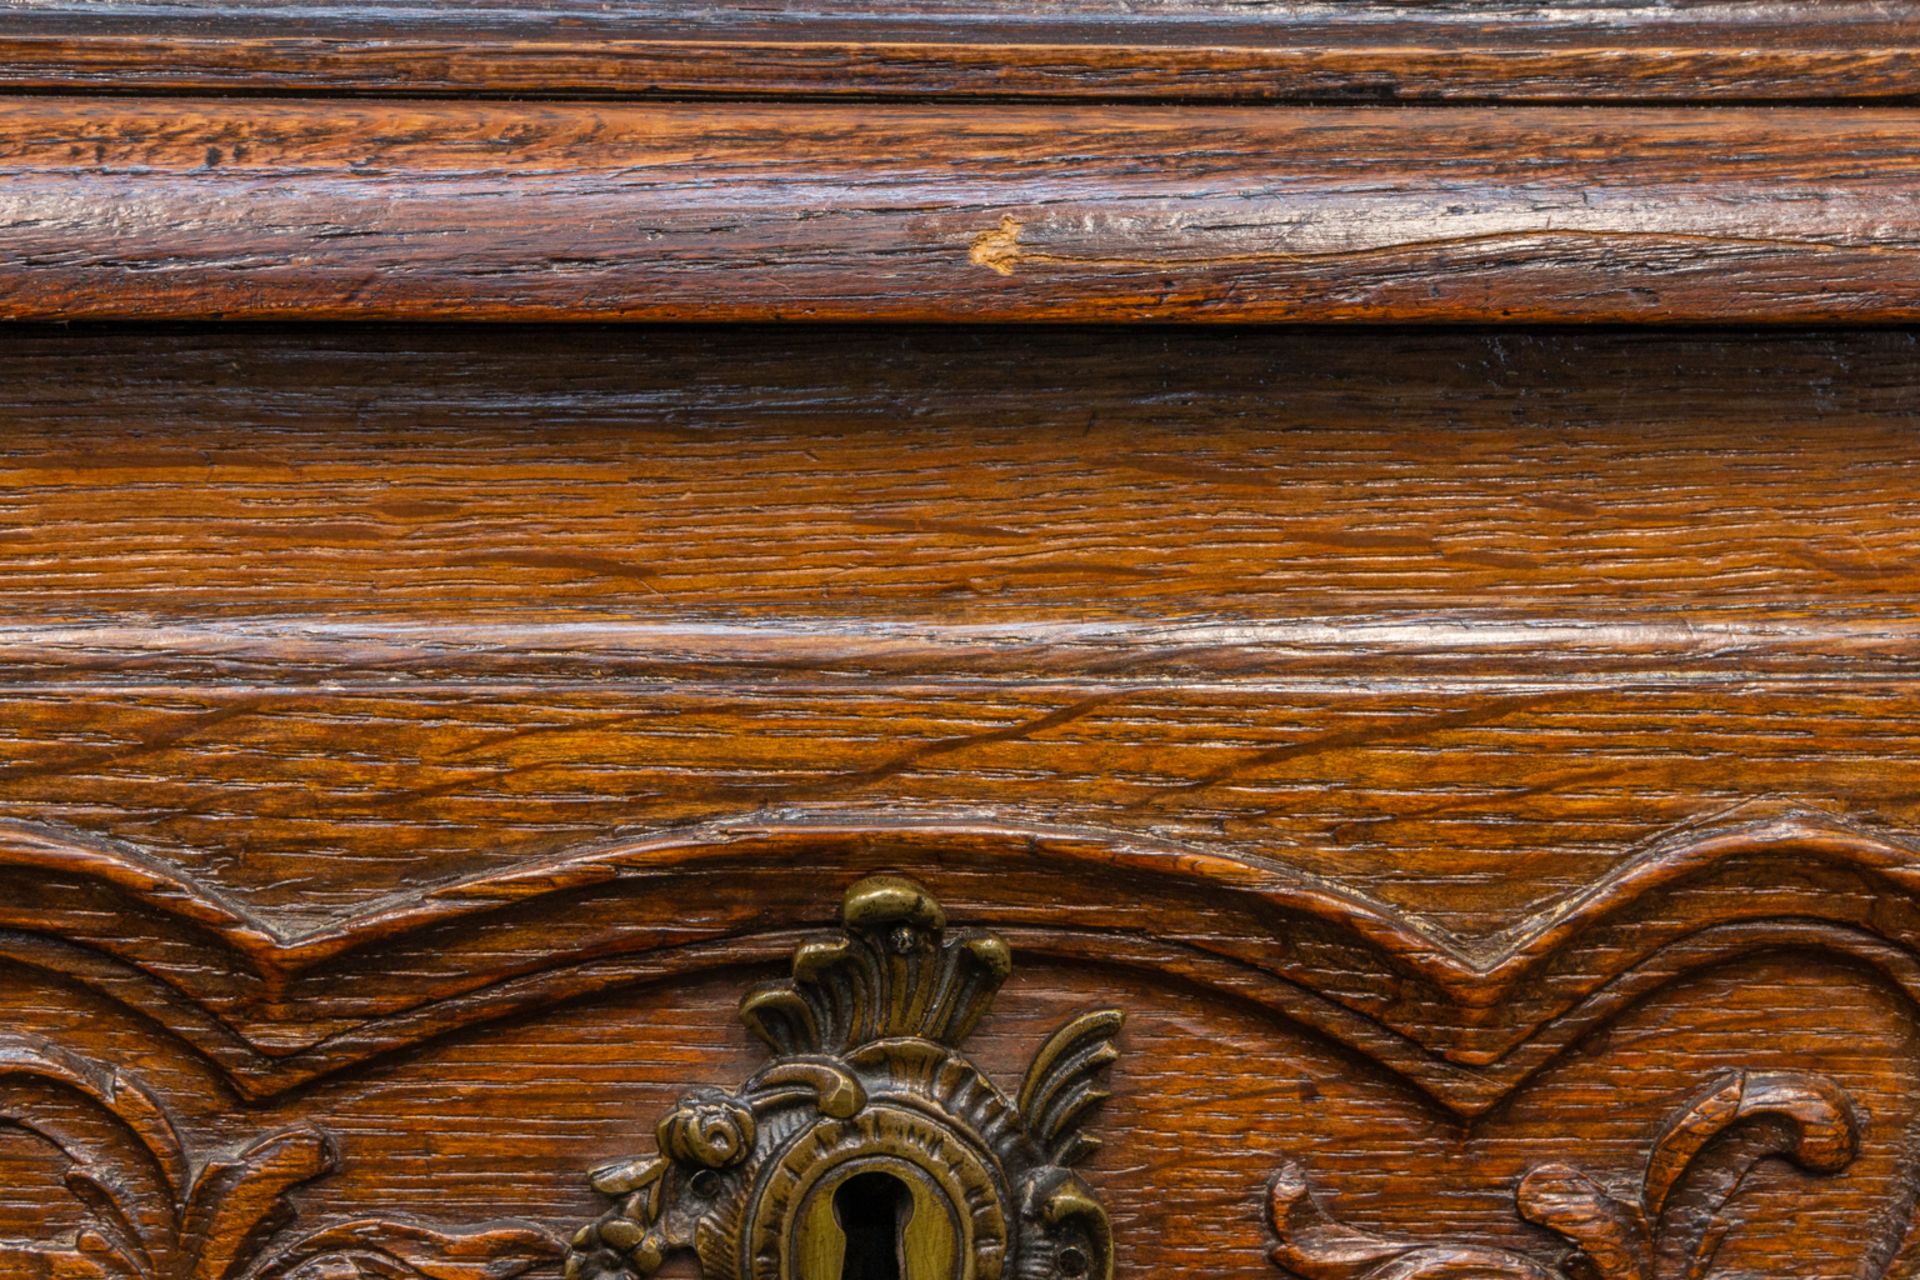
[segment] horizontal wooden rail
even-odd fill
[[[1907,321],[1920,317],[1920,111],[1860,110],[1085,108],[835,105],[628,106],[23,98],[0,103],[0,318],[255,318],[1103,320],[1556,322]]]
[[[693,7],[673,0],[508,0],[341,4],[306,0],[27,0],[7,6],[0,27],[0,89],[218,91],[562,96],[864,94],[1322,102],[1573,102],[1882,101],[1920,97],[1920,5],[1911,0],[1832,0],[1798,5],[1756,0],[1701,0],[1680,6],[1612,0],[1580,5],[1371,0],[1260,6],[1217,0],[1145,5],[1124,0],[940,0],[939,4],[892,0],[719,0]]]

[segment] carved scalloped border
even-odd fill
[[[970,921],[999,928],[1029,955],[1130,965],[1231,995],[1320,1032],[1387,1067],[1460,1115],[1489,1108],[1595,1025],[1685,973],[1782,946],[1822,949],[1878,972],[1920,1005],[1920,850],[1821,818],[1783,818],[1678,836],[1654,844],[1602,879],[1493,938],[1472,944],[1281,863],[1082,830],[1061,831],[967,821],[839,820],[719,822],[549,858],[391,898],[360,916],[292,937],[181,872],[129,849],[18,826],[0,827],[0,956],[87,986],[165,1025],[217,1065],[245,1095],[261,1098],[400,1046],[560,1000],[758,958],[773,963],[817,917],[821,881],[910,867]],[[1074,927],[1075,907],[1100,910],[1099,931]],[[724,892],[752,876],[752,895]]]

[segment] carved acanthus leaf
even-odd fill
[[[1483,1276],[1488,1280],[1700,1280],[1711,1275],[1714,1256],[1729,1227],[1725,1209],[1754,1165],[1768,1158],[1785,1159],[1814,1174],[1835,1174],[1849,1165],[1858,1153],[1857,1111],[1843,1089],[1827,1078],[1799,1073],[1734,1072],[1718,1078],[1676,1110],[1656,1136],[1637,1187],[1623,1195],[1587,1171],[1559,1162],[1536,1166],[1517,1185],[1516,1200],[1521,1216],[1560,1235],[1576,1247],[1572,1256],[1551,1266],[1511,1251],[1399,1241],[1344,1226],[1324,1213],[1297,1166],[1284,1169],[1271,1187],[1270,1215],[1279,1242],[1272,1253],[1275,1264],[1305,1280],[1435,1280]],[[1728,1138],[1719,1160],[1710,1156]]]
[[[556,1261],[564,1246],[550,1233],[518,1224],[494,1225],[466,1232],[447,1232],[405,1222],[365,1221],[325,1227],[289,1244],[281,1236],[296,1217],[289,1193],[333,1171],[340,1158],[330,1137],[316,1126],[298,1125],[266,1135],[231,1154],[213,1156],[196,1167],[162,1101],[136,1079],[35,1037],[0,1034],[0,1120],[43,1138],[70,1160],[64,1185],[88,1209],[88,1222],[67,1241],[0,1242],[0,1277],[39,1280],[507,1280],[541,1261]],[[47,1105],[49,1090],[83,1106]]]
[[[71,1161],[64,1184],[90,1211],[91,1221],[69,1242],[43,1242],[18,1252],[26,1274],[109,1280],[234,1280],[273,1231],[293,1214],[285,1198],[288,1191],[331,1170],[336,1159],[330,1143],[318,1130],[301,1125],[267,1137],[231,1157],[214,1158],[195,1171],[177,1131],[161,1102],[146,1087],[109,1067],[75,1055],[39,1038],[15,1035],[0,1038],[0,1117],[49,1141]],[[88,1126],[41,1104],[42,1090],[22,1085],[50,1086],[85,1103],[85,1113],[110,1118],[111,1126]]]

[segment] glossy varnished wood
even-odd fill
[[[1903,0],[1563,4],[1074,0],[419,0],[14,0],[0,20],[0,322],[0,359],[0,1280],[638,1280],[669,1245],[731,1280],[741,1219],[676,1217],[788,1159],[777,1109],[813,1100],[820,1150],[945,1150],[958,1229],[1012,1242],[1018,1280],[1308,1280],[1898,1280],[1920,1274],[1920,377],[1915,333],[1806,324],[1911,322],[1920,311],[1920,9]],[[88,320],[815,321],[785,326],[91,327]],[[821,325],[906,321],[1368,321],[1348,328]],[[837,1203],[811,1205],[817,1258],[789,1280],[832,1280]],[[1011,1099],[903,1032],[965,1051]]]
[[[1909,336],[1028,333],[293,331],[11,335],[5,383],[10,767],[16,816],[50,815],[192,860],[268,859],[233,891],[311,920],[360,898],[609,832],[797,804],[1012,813],[1274,850],[1471,933],[1583,884],[1658,830],[1761,800],[1908,825],[1920,818],[1901,752],[1912,675],[1914,346]],[[1824,750],[1781,750],[1810,715],[1827,725]]]
[[[1290,109],[440,104],[39,98],[0,101],[0,318],[657,319],[1708,321],[1903,320],[1920,311],[1920,117],[1901,110]]]
[[[691,1086],[741,1080],[761,1062],[733,1010],[864,873],[910,871],[959,923],[1003,932],[1019,964],[972,1047],[1006,1088],[1055,1025],[1095,1005],[1127,1011],[1100,1152],[1083,1171],[1114,1219],[1118,1273],[1358,1279],[1375,1259],[1506,1279],[1552,1274],[1608,1203],[1680,1174],[1648,1247],[1706,1250],[1708,1276],[1910,1274],[1920,940],[1920,752],[1915,752],[1914,337],[1906,333],[832,329],[78,329],[8,329],[0,356],[0,544],[10,573],[0,689],[0,1111],[26,1128],[0,1139],[0,1260],[25,1277],[118,1276],[78,1232],[132,1231],[160,1280],[557,1276],[565,1238],[601,1211],[584,1171],[647,1147],[651,1120]]]
[[[1347,3],[1245,6],[1214,0],[1152,5],[1096,0],[1071,5],[857,0],[687,5],[651,0],[336,5],[297,0],[147,4],[117,0],[38,0],[9,7],[0,38],[0,86],[18,90],[499,95],[616,97],[666,94],[861,95],[1314,102],[1881,102],[1914,98],[1920,19],[1913,4],[1844,0],[1794,6],[1733,0],[1672,6],[1637,3],[1547,4]]]

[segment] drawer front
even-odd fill
[[[771,1223],[765,1251],[711,1225],[707,1275],[856,1276],[854,1228],[797,1192],[787,1207],[747,1196],[800,1116],[878,1170],[959,1169],[979,1150],[979,1173],[913,1191],[952,1235],[908,1235],[892,1277],[1198,1274],[1248,1280],[1908,1275],[1920,1108],[1915,825],[1920,822],[1914,341],[1909,333],[308,329],[11,330],[0,353],[0,537],[10,574],[1,714],[0,1275],[210,1280],[560,1277],[697,1273],[696,1220]],[[912,878],[884,910],[849,907],[872,876]]]

